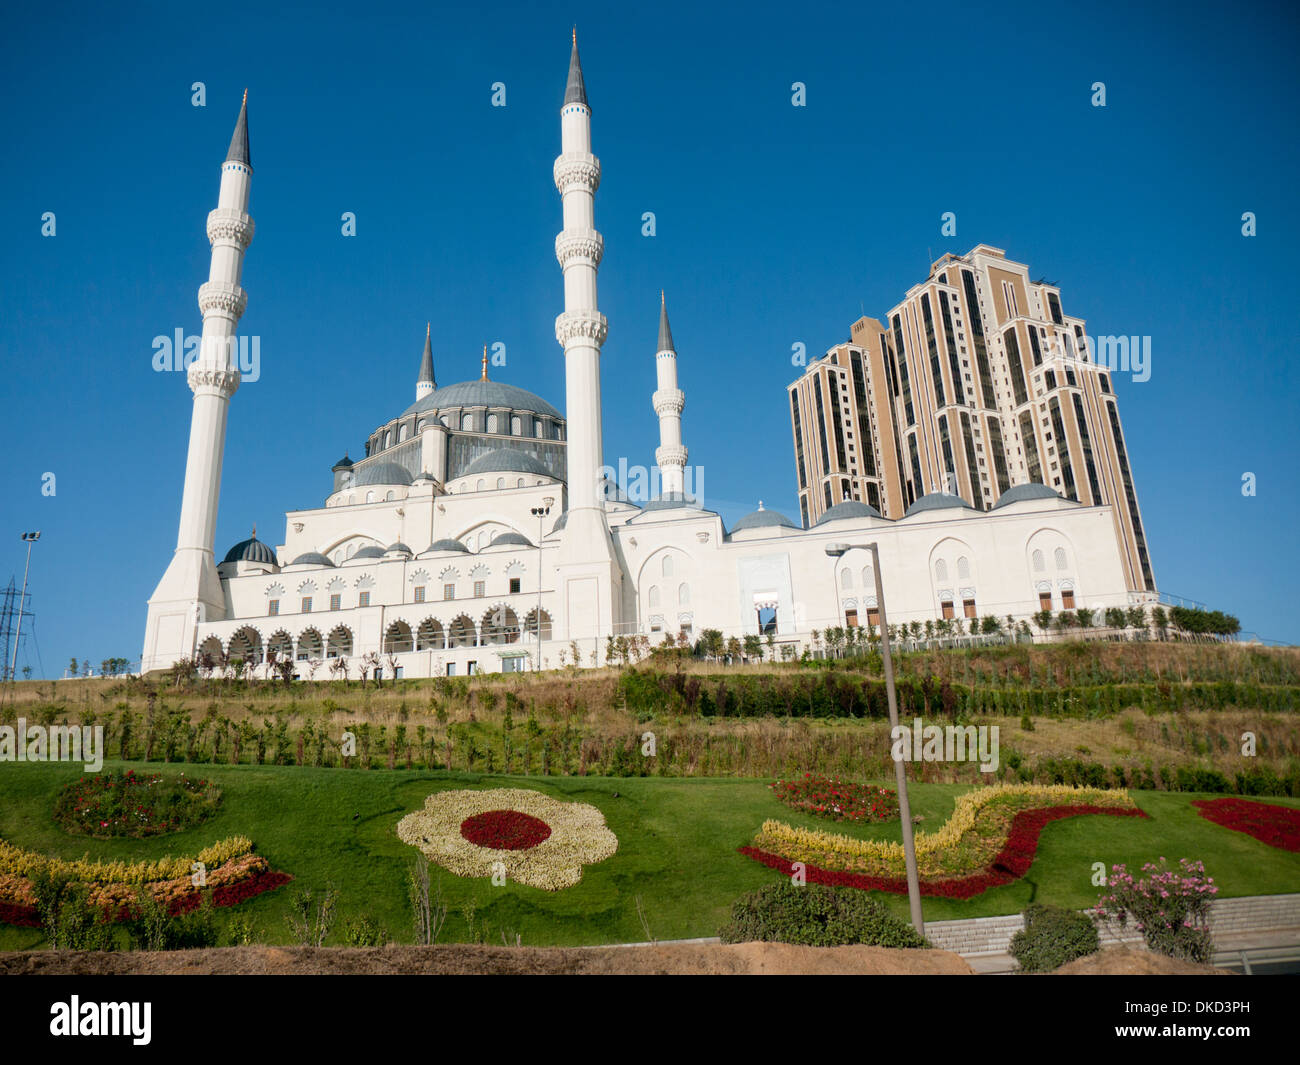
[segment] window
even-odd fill
[[[1043,552],[1036,548],[1032,553],[1032,567],[1035,572],[1041,572],[1045,569],[1045,564]]]
[[[524,488],[524,478],[517,478],[516,488]]]
[[[454,600],[455,596],[455,583],[444,584],[444,601],[449,600]]]
[[[461,431],[472,431],[473,427],[473,419],[471,414],[466,413],[461,416]]]
[[[312,610],[312,596],[304,596],[301,601],[301,613],[310,613]]]
[[[1005,333],[1004,338],[1016,405],[1024,404],[1028,399],[1024,373],[1016,332],[1014,328]]]
[[[478,671],[476,661],[469,661],[467,664],[467,675],[475,675]]]
[[[332,612],[341,609],[341,595],[337,593],[330,595],[329,604],[329,608]]]
[[[967,619],[974,619],[976,616],[976,601],[972,598],[966,598],[963,600],[964,614]]]
[[[1063,609],[1068,610],[1074,609],[1075,603],[1073,589],[1062,589],[1061,596]]]
[[[486,431],[491,434],[495,434],[498,433],[498,416],[495,414],[489,414],[487,418],[487,426]]]
[[[1091,502],[1095,505],[1102,503],[1101,491],[1093,454],[1088,424],[1080,395],[1076,392],[1072,397],[1079,436],[1092,498]]]
[[[502,477],[497,478],[496,489],[501,490],[505,488],[505,479]]]
[[[370,604],[370,592],[366,590],[360,592],[358,598],[358,607],[368,607]]]
[[[426,588],[423,584],[414,588],[414,602],[419,603],[425,602]]]
[[[518,436],[522,435],[522,423],[521,419],[517,414],[511,417],[511,435]]]
[[[485,596],[485,581],[481,580],[477,580],[473,582],[473,597],[480,598]]]
[[[800,417],[798,394],[792,391],[791,396],[797,465],[799,478],[799,486],[802,490],[807,487],[806,467],[805,463],[802,428]]]
[[[1054,556],[1055,565],[1058,570],[1065,570],[1067,567],[1067,557],[1064,548],[1060,547],[1055,549]]]
[[[952,619],[954,616],[953,602],[950,600],[945,600],[941,602],[941,613],[943,619]]]
[[[512,594],[521,592],[521,578],[516,577],[509,579],[509,592]]]
[[[1039,592],[1039,604],[1041,610],[1050,611],[1052,608],[1052,596],[1050,592]]]
[[[1021,413],[1020,424],[1021,435],[1029,477],[1032,482],[1040,483],[1042,479],[1042,471],[1038,451],[1036,434],[1034,429],[1032,417],[1030,412],[1026,411]]]
[[[867,614],[868,625],[871,627],[878,627],[880,619],[879,609],[875,607],[869,607]]]
[[[485,479],[478,479],[476,483],[476,491],[482,492],[485,488]]]
[[[847,609],[845,612],[845,625],[850,628],[854,628],[859,627],[858,613],[856,609]]]
[[[660,591],[658,586],[652,586],[649,591],[648,596],[648,604],[651,609],[657,609],[660,605]]]
[[[840,587],[847,590],[853,587],[852,575],[850,570],[846,569],[841,572]]]
[[[957,574],[959,579],[969,579],[970,575],[970,567],[968,557],[962,556],[957,559]]]
[[[671,555],[665,555],[662,564],[662,576],[667,577],[673,576],[673,559]]]
[[[689,606],[691,599],[689,585],[683,582],[679,587],[679,592],[678,596],[679,606]]]
[[[1060,459],[1061,470],[1064,481],[1065,495],[1078,502],[1077,493],[1069,451],[1069,447],[1059,403],[1054,396],[1050,401],[1049,407],[1053,430]]]
[[[446,666],[446,676],[456,676],[456,663],[450,661]]]
[[[519,657],[505,658],[502,663],[502,672],[522,672],[523,659]]]
[[[948,580],[948,572],[945,560],[941,559],[935,563],[935,576],[937,581],[944,582]]]
[[[539,419],[534,419],[534,436],[540,438],[544,436],[543,422]]]
[[[277,616],[279,612],[279,599],[273,599],[268,601],[268,616]]]
[[[1048,299],[1050,312],[1053,322],[1059,325],[1064,323],[1059,298],[1055,293],[1048,292]]]

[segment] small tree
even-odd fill
[[[1104,613],[1105,623],[1107,627],[1118,629],[1122,629],[1126,627],[1127,616],[1125,610],[1119,607],[1111,607],[1106,609]]]
[[[1095,610],[1089,608],[1079,607],[1075,613],[1078,626],[1083,629],[1092,627]]]
[[[1145,635],[1147,628],[1147,622],[1145,608],[1140,605],[1128,608],[1125,618],[1126,626],[1138,630]]]
[[[1161,640],[1166,639],[1168,634],[1169,620],[1167,613],[1162,606],[1156,605],[1151,612],[1152,621],[1158,633]]]
[[[1056,616],[1056,626],[1059,631],[1064,631],[1074,627],[1077,623],[1077,619],[1074,611],[1068,610],[1063,610]]]
[[[331,885],[328,885],[313,908],[313,894],[309,889],[293,893],[290,899],[291,914],[286,916],[286,923],[296,942],[302,945],[321,947],[333,924],[338,894]]]
[[[775,647],[775,637],[773,633],[769,631],[766,635],[765,640],[768,654],[774,661],[776,656]]]
[[[761,638],[756,634],[746,634],[743,643],[743,652],[748,659],[757,659],[763,657],[763,650]]]
[[[986,615],[981,622],[981,632],[985,635],[992,635],[1001,632],[1001,624],[998,618],[993,615]]]
[[[1051,609],[1041,609],[1033,614],[1033,621],[1045,636],[1051,629],[1053,624],[1053,613]]]

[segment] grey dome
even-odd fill
[[[476,380],[447,385],[418,400],[404,411],[402,417],[416,413],[451,408],[474,407],[497,407],[539,414],[562,420],[563,416],[551,405],[539,397],[521,388],[499,382]]]
[[[334,564],[329,558],[322,554],[315,552],[307,552],[295,558],[291,565],[296,566],[301,565],[324,566],[333,568]]]
[[[749,529],[777,527],[801,528],[790,519],[781,513],[772,510],[760,509],[743,517],[736,522],[730,531],[735,532]]]
[[[358,550],[351,556],[350,560],[382,558],[385,552],[384,549],[376,546],[367,546]]]
[[[991,509],[995,509],[1018,502],[1036,499],[1064,499],[1057,492],[1043,484],[1031,482],[1014,486],[1002,494]]]
[[[692,508],[699,509],[700,505],[697,500],[682,493],[667,493],[649,501],[641,508],[643,513],[652,511],[685,508]]]
[[[512,545],[528,547],[535,546],[527,538],[520,534],[515,532],[506,532],[494,538],[489,546],[494,547]]]
[[[943,492],[935,491],[922,496],[906,509],[903,517],[908,517],[915,513],[926,511],[959,508],[974,510],[975,508],[958,496]]]
[[[357,469],[347,487],[359,487],[371,485],[410,485],[413,477],[405,468],[394,462],[386,461],[363,466]]]
[[[444,538],[431,543],[424,553],[449,552],[469,553],[465,545],[457,540]]]
[[[498,448],[477,457],[459,476],[472,476],[491,473],[512,472],[517,473],[521,472],[551,478],[555,476],[540,461],[525,452],[511,448]]]
[[[838,520],[867,517],[882,518],[881,514],[874,507],[856,500],[847,500],[839,503],[826,510],[814,524],[819,525]]]
[[[569,513],[566,509],[557,520],[552,529],[552,533],[562,531],[566,526]]]
[[[255,537],[251,537],[234,545],[223,559],[223,563],[248,562],[276,565],[277,561],[274,551]]]
[[[409,546],[399,541],[392,544],[387,548],[385,553],[400,552],[409,555],[413,553]]]

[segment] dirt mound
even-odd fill
[[[116,975],[120,974],[235,975],[287,974],[566,975],[701,975],[790,974],[968,975],[974,972],[959,955],[937,950],[899,950],[860,946],[817,948],[767,943],[731,944],[672,944],[611,948],[544,948],[443,945],[430,947],[392,946],[374,948],[244,947],[166,952],[79,953],[47,951],[0,953],[0,975],[34,974]]]
[[[1053,975],[1234,975],[1230,972],[1205,964],[1199,964],[1175,959],[1143,949],[1124,947],[1108,947],[1094,954],[1077,959],[1055,970]]]

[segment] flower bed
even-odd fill
[[[397,836],[458,877],[487,877],[504,868],[507,879],[546,890],[557,890],[580,882],[583,866],[604,860],[617,852],[618,839],[606,826],[602,813],[592,805],[557,800],[535,791],[521,789],[447,790],[428,796],[424,808],[403,818],[397,826]]]
[[[879,823],[898,819],[899,809],[896,791],[884,787],[846,782],[830,777],[805,773],[802,778],[788,781],[779,780],[770,785],[777,799],[791,808],[833,820],[860,823]]]
[[[52,874],[90,883],[123,883],[136,884],[167,880],[190,875],[193,863],[197,861],[212,869],[253,851],[252,841],[246,837],[232,837],[205,848],[193,857],[166,858],[132,863],[120,861],[95,861],[85,857],[73,860],[58,859],[16,847],[0,839],[0,873],[28,878],[43,869],[48,869]]]
[[[144,838],[182,830],[202,823],[218,808],[222,791],[214,784],[205,780],[157,773],[136,774],[134,770],[110,770],[83,777],[62,789],[54,802],[54,820],[68,832],[102,838],[126,836]]]
[[[1292,852],[1300,852],[1300,811],[1293,808],[1235,798],[1224,798],[1213,800],[1196,800],[1192,804],[1203,818],[1223,827],[1246,834],[1270,846]]]
[[[1033,863],[1040,832],[1045,825],[1061,818],[1090,814],[1146,817],[1142,810],[1092,806],[1062,806],[1019,811],[1014,816],[1005,841],[992,862],[981,871],[962,877],[919,881],[921,895],[954,899],[968,899],[991,888],[1011,883],[1025,874]],[[807,882],[905,894],[908,890],[906,877],[872,875],[825,869],[810,863],[804,863],[804,872]],[[787,875],[794,875],[793,862],[783,856],[754,847],[741,847],[740,852]]]

